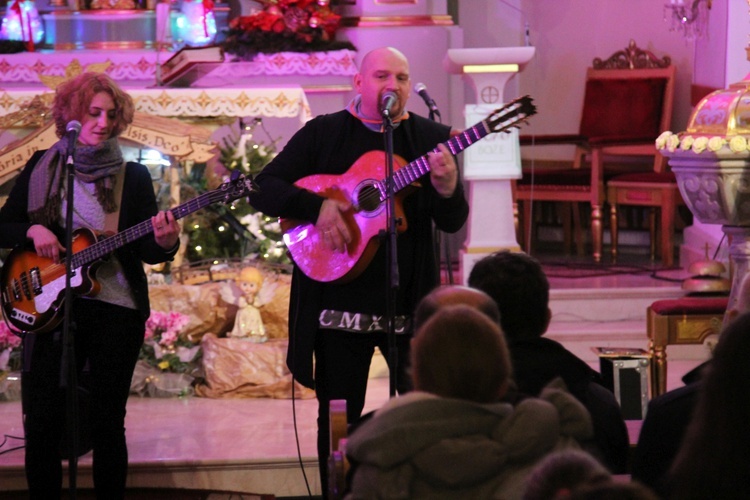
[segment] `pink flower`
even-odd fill
[[[178,336],[178,332],[172,330],[168,330],[163,333],[160,340],[159,339],[159,344],[165,346],[170,346],[174,344],[177,340]]]
[[[10,329],[5,322],[0,320],[0,351],[4,350],[8,348],[16,348],[20,346],[21,342],[21,338],[14,334]]]
[[[146,327],[145,340],[153,339],[162,345],[170,345],[177,341],[182,330],[189,322],[189,316],[175,311],[166,312],[156,311],[152,311],[146,323]]]

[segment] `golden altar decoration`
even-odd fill
[[[732,285],[727,310],[737,307],[741,284],[750,269],[750,78],[708,94],[695,107],[689,119],[687,129],[681,133],[664,132],[656,140],[656,148],[668,158],[683,198],[693,214],[703,224],[720,224],[729,242],[729,255],[733,270]]]

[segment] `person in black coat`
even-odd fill
[[[384,320],[388,304],[388,261],[385,240],[375,235],[372,258],[365,266],[352,249],[366,237],[354,217],[376,221],[385,208],[374,191],[375,204],[358,202],[359,181],[384,179],[383,107],[391,100],[389,114],[394,123],[393,149],[396,156],[410,163],[423,157],[418,180],[409,183],[410,194],[403,197],[403,208],[396,248],[399,285],[395,291],[396,343],[396,383],[399,394],[410,389],[410,380],[405,371],[409,358],[410,316],[420,299],[440,282],[433,244],[433,224],[442,231],[456,232],[465,224],[469,209],[454,159],[443,143],[451,139],[451,128],[405,110],[411,87],[408,59],[394,47],[382,47],[365,54],[354,80],[357,95],[345,110],[317,117],[307,123],[255,179],[259,189],[250,195],[250,204],[268,215],[301,221],[307,229],[298,237],[310,246],[310,254],[296,255],[291,288],[287,364],[298,382],[315,389],[318,402],[318,453],[324,494],[326,490],[326,465],[329,452],[328,411],[329,400],[346,399],[348,423],[357,422],[364,406],[369,367],[376,346],[385,354],[389,352]],[[355,263],[351,274],[342,279],[306,275],[301,264],[310,263],[327,272],[343,255]],[[296,183],[315,175],[334,185],[326,191],[304,188]]]
[[[651,488],[663,498],[668,495],[666,480],[667,474],[679,450],[692,417],[701,383],[701,373],[709,362],[704,362],[686,374],[682,380],[686,385],[669,391],[651,400],[648,404],[647,412],[642,424],[631,468],[632,478],[638,480]]]
[[[138,163],[124,162],[117,138],[134,118],[133,100],[106,74],[85,73],[58,86],[52,109],[57,134],[61,139],[48,150],[34,154],[17,179],[8,199],[0,210],[0,247],[8,248],[18,246],[36,254],[32,261],[41,268],[41,291],[35,297],[64,292],[64,275],[56,281],[45,278],[45,272],[63,262],[67,200],[65,176],[69,146],[66,132],[72,121],[78,121],[80,129],[73,157],[74,169],[73,230],[85,229],[98,233],[111,228],[121,231],[143,222],[149,223],[151,231],[115,251],[97,266],[90,266],[97,286],[91,295],[75,295],[70,303],[71,333],[74,340],[78,376],[87,365],[89,415],[78,415],[91,421],[90,437],[93,450],[93,479],[97,498],[118,499],[124,496],[128,462],[124,422],[131,380],[145,334],[145,323],[149,315],[148,285],[142,263],[155,264],[173,258],[179,246],[179,227],[172,213],[158,211],[150,171]],[[61,379],[64,337],[61,323],[30,321],[20,329],[24,335],[22,385],[25,439],[25,470],[31,499],[61,498],[62,486],[61,444],[66,420],[66,399],[69,393],[62,388]],[[77,278],[87,272],[86,264],[77,264],[73,260]],[[76,255],[89,246],[79,236],[76,241]]]
[[[750,499],[750,462],[747,458],[747,451],[750,447],[750,434],[748,424],[750,417],[750,399],[748,395],[750,344],[750,313],[744,312],[733,318],[735,309],[727,311],[727,317],[710,361],[702,372],[691,419],[669,472],[666,484],[669,498],[680,499]],[[741,287],[741,293],[738,302],[739,312],[745,310],[748,296],[744,295],[749,281],[746,277]]]
[[[611,472],[617,474],[626,472],[628,463],[629,439],[626,426],[618,403],[613,393],[604,386],[600,374],[557,342],[543,337],[551,319],[551,312],[549,308],[549,283],[539,262],[526,254],[503,251],[487,256],[475,263],[468,278],[469,286],[482,290],[494,299],[500,309],[501,325],[508,342],[513,368],[513,381],[520,393],[535,396],[554,378],[561,377],[569,390],[591,413],[594,429],[594,449],[589,450],[607,466]]]

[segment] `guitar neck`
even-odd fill
[[[427,173],[431,170],[428,159],[428,155],[425,154],[396,171],[393,176],[394,182],[394,192],[397,192],[405,188]],[[443,143],[454,156],[484,137],[490,132],[484,121],[482,121],[465,130],[460,134]],[[437,152],[439,148],[435,148],[430,152]]]
[[[72,268],[78,268],[87,265],[109,254],[123,246],[132,242],[153,232],[154,229],[150,219],[141,222],[125,230],[104,239],[76,253],[72,257]],[[185,203],[171,209],[170,210],[176,220],[184,217],[217,201],[215,192],[207,192]]]
[[[505,131],[537,112],[530,97],[526,96],[514,100],[502,108],[497,110],[484,120],[467,129],[443,143],[454,156],[491,133]],[[423,155],[397,171],[393,176],[393,192],[395,193],[408,186],[424,175],[430,172],[430,167],[427,155]],[[383,183],[382,193],[388,192]],[[436,152],[440,150],[436,148],[431,151]]]

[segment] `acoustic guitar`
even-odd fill
[[[66,279],[66,262],[56,263],[51,259],[39,256],[35,252],[24,247],[16,247],[9,255],[0,272],[0,302],[4,318],[13,332],[46,333],[55,328],[62,319],[62,306],[64,302]],[[77,229],[73,234],[71,261],[71,290],[78,295],[94,296],[101,289],[94,276],[96,268],[103,258],[119,248],[153,232],[153,225],[149,219],[113,235],[106,237],[98,235],[88,228]],[[252,193],[254,187],[253,180],[233,173],[234,177],[220,186],[170,210],[177,220],[207,206],[219,202],[228,203]]]
[[[343,215],[352,238],[345,252],[331,251],[323,240],[323,236],[312,223],[294,219],[280,219],[284,241],[293,260],[303,273],[314,280],[322,282],[345,283],[355,278],[369,265],[379,245],[378,233],[386,228],[385,200],[387,191],[385,176],[386,157],[384,151],[369,151],[362,156],[342,175],[317,174],[301,178],[293,184],[327,198],[351,202],[352,208]],[[485,119],[448,140],[444,145],[455,155],[489,134],[509,130],[537,112],[530,96],[522,96],[496,110]],[[401,202],[411,191],[405,189],[431,170],[426,154],[407,164],[398,156],[394,157],[393,189],[395,197],[396,216],[401,219],[398,229],[402,233],[407,227]]]

